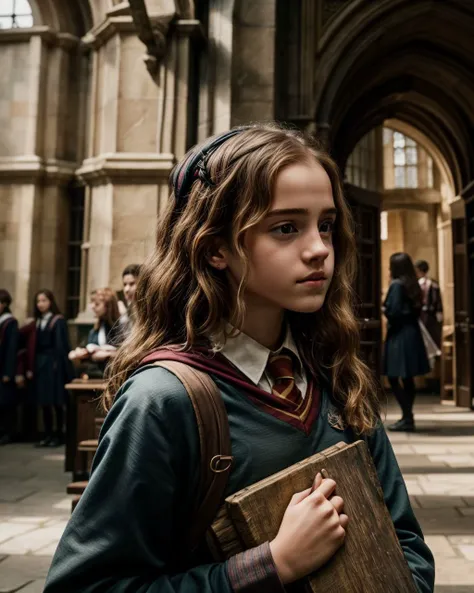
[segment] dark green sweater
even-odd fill
[[[125,383],[104,423],[89,485],[74,512],[56,551],[44,593],[232,593],[226,563],[201,564],[192,568],[193,563],[179,547],[179,542],[189,522],[198,486],[199,458],[199,439],[192,406],[184,388],[174,375],[162,368],[150,366],[138,371]],[[340,441],[352,442],[351,434],[332,428],[328,422],[329,396],[323,392],[320,414],[308,435],[256,407],[244,393],[220,379],[215,379],[221,391],[229,418],[234,463],[228,486],[230,494]],[[420,593],[433,592],[434,572],[433,556],[423,541],[420,529],[411,509],[405,485],[384,429],[380,427],[369,440],[369,445],[397,533]]]

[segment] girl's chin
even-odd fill
[[[288,310],[297,313],[315,313],[321,309],[324,304],[325,299],[325,295],[321,295],[320,297],[292,303],[288,306],[284,307]]]

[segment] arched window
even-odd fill
[[[416,142],[410,138],[399,132],[393,132],[394,164],[395,188],[418,188],[418,151]]]
[[[32,11],[28,1],[26,0],[0,0],[0,29],[19,28],[28,28],[33,26],[33,20]]]

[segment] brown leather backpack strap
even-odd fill
[[[217,514],[224,495],[232,463],[230,434],[227,413],[220,393],[214,381],[205,373],[178,361],[160,361],[153,364],[165,368],[174,374],[183,384],[193,405],[199,434],[200,446],[200,474],[199,491],[189,532],[188,545],[192,551],[202,540]]]

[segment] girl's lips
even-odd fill
[[[324,285],[326,281],[326,279],[320,279],[318,280],[308,280],[301,283],[305,285],[305,286],[320,287]]]
[[[318,282],[324,281],[327,279],[324,274],[319,273],[315,273],[306,277],[305,279],[298,281],[299,283]]]

